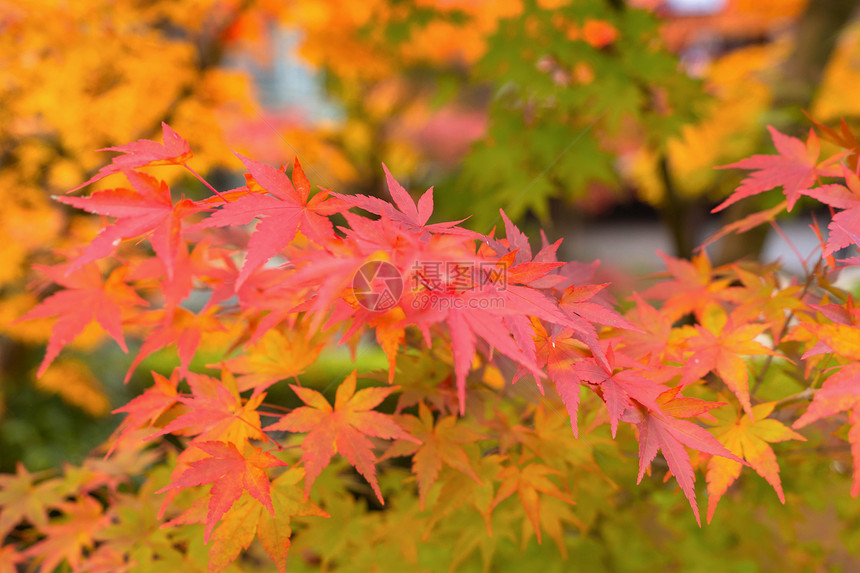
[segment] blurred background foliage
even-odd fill
[[[11,471],[19,460],[34,470],[77,461],[107,436],[118,420],[108,413],[139,391],[150,368],[167,373],[177,361],[172,349],[148,357],[128,387],[120,382],[130,359],[107,344],[97,326],[87,330],[38,382],[34,377],[52,322],[13,323],[45,293],[43,279],[33,265],[49,264],[94,235],[99,222],[60,208],[49,199],[88,179],[110,156],[95,150],[142,138],[159,139],[164,120],[192,144],[194,168],[222,188],[232,185],[238,164],[231,150],[278,165],[299,156],[313,183],[340,191],[384,196],[381,161],[413,191],[435,185],[439,218],[458,219],[471,214],[470,226],[484,233],[499,223],[499,207],[536,236],[540,226],[553,238],[568,237],[567,254],[590,262],[589,236],[574,232],[582,223],[630,214],[662,220],[678,254],[688,255],[701,238],[708,210],[734,187],[741,174],[712,168],[771,148],[765,125],[796,133],[808,130],[804,108],[818,121],[860,123],[860,34],[856,0],[580,0],[118,0],[110,1],[0,0],[0,351],[0,471]],[[856,546],[857,505],[842,494],[831,502],[830,489],[847,490],[845,468],[786,465],[786,490],[805,493],[781,509],[763,481],[744,485],[744,503],[722,503],[720,524],[698,530],[687,517],[682,498],[641,487],[628,491],[626,502],[596,510],[587,534],[566,543],[569,557],[595,571],[708,570],[718,562],[738,571],[837,568],[851,569],[845,547]],[[328,353],[306,377],[307,384],[324,385],[353,367],[348,354]],[[575,476],[592,500],[603,500],[636,464],[623,463],[603,486],[600,478]],[[525,553],[501,543],[505,562],[518,563],[544,555],[548,564],[559,557],[551,543],[529,544]],[[717,259],[760,252],[763,237],[737,244],[726,241]],[[177,193],[200,197],[200,184],[174,171],[163,170]],[[351,518],[381,529],[386,514],[355,506]],[[203,335],[212,363],[220,359],[224,333]],[[380,352],[365,352],[362,371],[386,365]],[[463,566],[482,567],[474,547],[463,555]],[[756,568],[764,560],[773,562],[771,569]]]

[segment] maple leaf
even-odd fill
[[[571,321],[571,326],[579,338],[588,345],[594,357],[604,368],[609,369],[609,363],[599,343],[598,334],[594,324],[600,324],[628,330],[639,331],[638,327],[630,323],[615,311],[591,300],[609,284],[570,286],[565,290],[559,302],[560,307],[566,312]]]
[[[253,396],[243,403],[234,378],[228,371],[222,370],[221,381],[201,374],[187,373],[186,377],[192,392],[192,396],[180,395],[175,399],[185,405],[185,410],[150,438],[182,430],[197,435],[197,441],[227,441],[241,445],[250,439],[266,439],[261,430],[260,418],[257,409],[267,394],[261,393]]]
[[[395,411],[399,413],[409,406],[415,405],[422,401],[429,403],[435,411],[451,413],[457,411],[457,397],[450,371],[451,367],[444,359],[440,359],[439,353],[446,350],[443,344],[434,342],[432,347],[426,351],[408,350],[399,356],[395,380],[401,388],[400,393]]]
[[[125,438],[144,427],[150,427],[171,407],[178,402],[179,394],[177,388],[179,380],[178,373],[175,369],[169,379],[153,371],[154,385],[121,407],[113,410],[113,414],[122,413],[127,414],[110,438],[112,444],[106,456],[110,455],[117,446]]]
[[[593,323],[601,324],[629,330],[638,331],[637,327],[625,319],[613,309],[593,301],[594,297],[604,290],[610,283],[585,285],[567,287],[559,301],[561,308]]]
[[[850,428],[848,436],[851,445],[851,450],[854,463],[853,481],[851,491],[853,497],[860,495],[860,364],[853,363],[843,367],[836,373],[828,378],[817,392],[805,413],[791,427],[795,429],[799,429],[815,421],[848,409]]]
[[[192,201],[184,198],[174,204],[167,184],[146,174],[133,171],[123,171],[133,189],[120,188],[97,191],[87,197],[55,197],[58,201],[89,212],[118,218],[114,223],[102,229],[80,256],[72,263],[67,272],[71,272],[82,265],[110,255],[121,240],[146,235],[156,254],[164,263],[168,276],[172,277],[181,242],[181,219],[202,210]]]
[[[400,347],[405,342],[405,328],[402,326],[405,316],[402,309],[396,307],[385,313],[378,313],[368,324],[373,327],[377,341],[385,353],[388,363],[388,383],[392,384],[396,373],[397,359]]]
[[[253,344],[246,347],[245,352],[235,358],[222,362],[223,366],[238,375],[237,386],[240,392],[253,388],[256,395],[278,381],[297,376],[316,361],[325,344],[308,338],[301,327],[283,332],[276,330],[269,330]]]
[[[180,307],[176,307],[163,312],[152,313],[161,319],[153,331],[149,333],[126,373],[124,381],[128,382],[136,369],[143,361],[147,357],[156,351],[169,345],[175,344],[180,361],[180,367],[183,372],[187,371],[199,345],[203,333],[227,330],[215,315],[218,310],[214,307],[203,310],[196,314]]]
[[[274,518],[274,509],[270,494],[270,484],[265,469],[287,465],[269,453],[249,445],[240,453],[235,444],[227,442],[206,441],[193,443],[195,447],[212,456],[201,460],[192,461],[186,471],[169,485],[154,493],[162,493],[169,490],[213,483],[210,495],[204,541],[208,543],[209,537],[220,519],[241,496],[244,490],[263,505]]]
[[[804,437],[776,420],[768,418],[777,402],[769,402],[757,405],[752,409],[754,418],[744,414],[739,417],[732,407],[722,408],[713,413],[719,424],[710,430],[714,435],[730,452],[743,459],[774,488],[780,500],[784,504],[785,500],[779,476],[779,467],[774,453],[769,443],[780,442],[793,439],[806,441]],[[709,502],[707,520],[710,523],[719,500],[740,474],[742,465],[735,461],[724,457],[713,457],[708,462],[706,478],[708,483]]]
[[[59,316],[53,327],[44,358],[37,372],[37,376],[41,376],[63,348],[82,332],[86,326],[94,320],[114,339],[124,352],[128,351],[122,332],[122,309],[149,304],[137,295],[136,291],[124,282],[127,271],[124,267],[116,268],[103,283],[101,273],[95,264],[91,263],[69,274],[65,273],[65,267],[38,267],[51,277],[54,282],[66,288],[48,297],[24,315],[17,321]]]
[[[194,228],[207,228],[249,224],[257,218],[262,218],[256,227],[249,242],[245,262],[236,281],[236,289],[240,288],[254,270],[261,266],[278,253],[294,239],[298,230],[312,240],[322,243],[334,234],[332,225],[327,217],[344,209],[344,203],[338,198],[329,198],[327,192],[321,192],[309,199],[310,187],[297,158],[292,177],[297,181],[295,186],[286,173],[267,164],[255,161],[237,154],[249,172],[253,182],[260,186],[263,192],[250,191],[245,195],[222,205],[218,211]]]
[[[505,466],[497,476],[502,480],[492,504],[491,509],[515,493],[517,493],[523,508],[535,532],[538,542],[541,543],[541,508],[539,492],[556,498],[569,504],[576,503],[559,489],[558,485],[552,482],[548,476],[562,473],[544,464],[532,463],[525,465],[522,459],[519,465],[513,464]]]
[[[860,328],[850,324],[822,324],[813,329],[818,338],[818,343],[803,355],[803,359],[822,353],[831,352],[849,360],[860,360]]]
[[[712,306],[708,311],[703,313],[703,324],[699,325],[681,327],[678,334],[684,340],[683,349],[692,355],[685,358],[683,372],[680,385],[686,385],[703,377],[710,371],[715,371],[737,397],[747,414],[753,416],[749,393],[749,376],[748,365],[741,355],[775,355],[777,354],[754,339],[769,326],[765,324],[746,324],[726,315],[725,311],[720,307]]]
[[[190,295],[195,285],[195,280],[217,288],[227,271],[213,265],[213,260],[220,262],[229,256],[224,250],[211,247],[208,240],[204,239],[193,247],[192,253],[188,253],[188,245],[181,241],[175,257],[173,275],[169,276],[166,267],[161,259],[149,257],[134,265],[129,273],[129,279],[137,281],[159,281],[152,286],[160,289],[167,312],[177,307]],[[220,292],[211,294],[207,303],[207,308],[234,295],[233,289],[225,296]]]
[[[271,308],[272,312],[261,321],[260,328],[270,328],[294,313],[303,312],[312,315],[308,325],[307,334],[316,333],[333,310],[346,310],[339,302],[343,299],[355,301],[352,285],[356,275],[365,264],[386,259],[383,253],[364,254],[357,251],[356,246],[349,241],[333,240],[326,249],[316,250],[308,249],[292,258],[291,264],[298,270],[292,271],[272,293],[278,295],[278,288],[285,288],[293,293],[292,298],[296,300],[295,306],[284,308],[282,300],[274,300],[280,307],[267,303],[258,304],[258,307]],[[332,320],[347,320],[349,313]],[[296,293],[302,296],[296,297]]]
[[[302,442],[302,459],[306,467],[305,494],[307,498],[314,480],[330,462],[333,455],[337,452],[344,456],[370,484],[380,502],[385,504],[376,477],[376,458],[372,451],[373,445],[368,436],[386,439],[417,440],[408,434],[387,415],[371,410],[399,387],[378,388],[374,387],[355,392],[357,375],[354,370],[337,388],[334,407],[318,391],[294,385],[290,386],[306,405],[295,409],[264,430],[271,431],[309,432]]]
[[[55,479],[38,482],[47,472],[30,473],[20,461],[16,465],[16,474],[0,474],[0,539],[4,539],[9,532],[22,520],[27,520],[40,529],[48,524],[48,509],[59,505],[63,500],[65,496],[57,487],[59,481]]]
[[[444,464],[473,478],[476,482],[480,483],[480,479],[473,469],[462,444],[475,442],[486,437],[457,422],[457,418],[453,416],[441,418],[435,423],[431,411],[424,403],[419,402],[419,416],[401,415],[396,421],[412,436],[421,442],[400,439],[394,442],[379,460],[381,461],[391,457],[412,456],[412,468],[418,482],[420,507],[423,511],[426,498],[430,488],[435,483]]]
[[[734,269],[744,288],[736,288],[729,293],[727,298],[740,304],[732,312],[733,319],[738,323],[758,321],[760,317],[763,322],[769,326],[773,339],[778,344],[779,337],[783,334],[786,323],[791,315],[785,311],[795,311],[807,307],[798,295],[801,290],[800,286],[794,285],[779,289],[777,270],[761,267],[752,272],[736,265]]]
[[[641,297],[662,300],[666,300],[660,312],[668,313],[673,322],[688,313],[695,313],[700,320],[702,311],[713,303],[717,303],[726,298],[726,292],[731,280],[722,277],[712,266],[705,250],[688,260],[672,257],[658,250],[658,255],[664,260],[668,273],[674,278],[653,285],[641,293]]]
[[[538,365],[546,367],[548,376],[553,383],[566,408],[574,436],[578,438],[578,411],[583,378],[579,376],[576,364],[582,361],[592,363],[595,370],[602,371],[601,380],[609,376],[605,368],[592,357],[588,356],[580,337],[574,337],[574,329],[558,327],[554,325],[547,331],[539,322],[535,328],[537,343],[536,352],[538,359]],[[594,344],[602,356],[604,355],[595,336]]]
[[[453,356],[460,414],[464,416],[466,407],[466,378],[476,354],[476,335],[478,335],[494,349],[511,358],[526,368],[538,379],[545,376],[533,360],[527,355],[510,335],[510,330],[502,319],[490,309],[486,310],[481,309],[480,302],[487,295],[480,291],[469,291],[458,297],[453,296],[445,320],[448,326]],[[502,311],[514,313],[513,309],[506,307]],[[479,302],[474,305],[471,301]]]
[[[857,150],[860,150],[860,143],[844,118],[840,119],[840,130],[839,132],[817,121],[813,118],[803,109],[804,114],[822,133],[822,139],[835,144],[844,149],[852,152],[847,158],[848,164],[852,169],[856,169],[858,162]]]
[[[860,244],[860,177],[843,164],[842,171],[847,187],[837,184],[823,185],[819,187],[803,191],[803,193],[835,208],[843,210],[835,214],[828,226],[829,232],[826,247],[822,255],[826,257],[847,246]]]
[[[110,524],[110,518],[103,513],[101,504],[93,497],[86,495],[57,505],[62,515],[41,528],[44,538],[23,552],[24,556],[41,558],[41,571],[53,571],[65,560],[72,570],[77,570],[83,562],[85,551],[92,549],[94,542],[94,534]]]
[[[166,466],[162,465],[160,472],[150,473],[140,486],[130,490],[111,492],[111,500],[106,510],[113,523],[97,533],[96,540],[100,543],[87,559],[87,566],[80,571],[87,573],[123,573],[127,571],[142,571],[154,569],[156,564],[175,569],[181,569],[184,556],[182,550],[176,546],[178,536],[174,537],[175,531],[169,531],[158,517],[159,500],[154,492],[162,485]],[[202,503],[201,522],[205,521],[206,507]],[[149,459],[147,465],[155,460]],[[203,502],[209,501],[204,497]]]
[[[773,222],[786,208],[788,202],[784,200],[776,205],[762,211],[757,212],[725,225],[712,235],[703,241],[698,248],[702,250],[706,247],[724,237],[733,233],[741,234],[759,226],[766,222]]]
[[[25,559],[24,555],[17,550],[14,546],[10,545],[4,546],[0,545],[0,573],[16,573],[20,570],[18,564],[22,563]]]
[[[412,315],[414,322],[425,331],[425,339],[429,338],[426,330],[428,325],[440,322],[447,323],[454,361],[454,368],[461,414],[465,414],[466,400],[466,379],[476,353],[478,335],[494,350],[510,358],[540,381],[545,375],[536,364],[531,316],[554,324],[575,325],[574,320],[560,308],[556,300],[541,290],[528,286],[511,284],[499,285],[489,281],[484,284],[474,284],[468,289],[460,291],[451,284],[430,285],[426,290],[417,290],[409,294],[413,297],[410,304],[402,305],[416,311]],[[495,264],[503,268],[507,265],[503,261]],[[475,264],[482,265],[480,258]]]
[[[593,358],[572,361],[570,369],[573,379],[587,384],[599,394],[606,406],[609,416],[611,432],[613,439],[617,432],[618,423],[625,420],[630,414],[637,418],[638,404],[650,409],[657,410],[661,409],[657,398],[666,390],[663,386],[647,375],[653,373],[649,368],[616,351],[610,346],[606,355],[610,366],[608,370]]]
[[[662,362],[670,340],[674,320],[669,313],[659,311],[645,301],[638,293],[634,293],[631,298],[635,304],[628,313],[627,317],[631,323],[637,326],[637,330],[625,330],[621,339],[621,349],[626,354],[637,360],[643,360],[650,365],[655,365]]]
[[[76,191],[109,175],[146,166],[169,165],[181,165],[186,163],[193,155],[187,142],[165,123],[162,121],[163,139],[162,144],[149,140],[143,139],[124,145],[100,149],[99,151],[116,151],[125,154],[113,158],[111,164],[101,168],[97,174],[82,184],[69,191],[69,193]]]
[[[675,418],[713,417],[705,414],[713,409],[726,405],[726,402],[712,402],[705,400],[679,395],[682,388],[680,385],[665,391],[657,397],[657,401],[663,413]]]
[[[649,410],[645,412],[640,411],[642,419],[636,423],[639,430],[639,472],[637,482],[639,484],[659,449],[663,452],[663,456],[690,504],[697,522],[701,527],[701,521],[695,495],[695,475],[687,452],[684,446],[717,456],[721,456],[745,465],[743,461],[727,449],[703,428],[689,421],[672,417],[659,410]]]
[[[274,562],[280,573],[287,572],[286,561],[291,542],[291,518],[308,516],[329,517],[329,515],[309,500],[303,498],[302,490],[296,486],[304,476],[304,469],[293,466],[270,483],[271,506],[274,511],[270,513],[262,502],[248,492],[244,493],[224,515],[221,523],[211,536],[209,570],[216,572],[223,570],[238,557],[242,550],[247,549],[256,535],[266,552]]]
[[[736,168],[756,170],[744,179],[731,196],[711,211],[717,212],[742,199],[782,186],[787,200],[787,210],[790,211],[803,192],[812,187],[819,176],[838,176],[839,172],[832,165],[846,154],[839,154],[819,163],[820,143],[815,131],[811,129],[805,145],[800,139],[782,134],[773,127],[767,126],[778,153],[777,155],[756,155],[735,163],[717,167],[721,169]]]
[[[417,205],[409,194],[403,187],[392,175],[383,162],[383,167],[389,192],[395,205],[381,199],[361,194],[347,195],[332,192],[332,196],[338,198],[351,207],[356,207],[377,215],[383,216],[411,230],[442,232],[447,232],[472,236],[476,238],[481,235],[468,230],[454,227],[465,220],[427,225],[427,222],[432,214],[434,205],[433,198],[433,187],[429,188],[419,199]]]

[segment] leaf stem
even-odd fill
[[[227,200],[223,195],[186,163],[182,165],[191,173],[208,188],[213,192],[221,199],[225,202],[227,202]]]

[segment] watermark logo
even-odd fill
[[[380,312],[386,311],[397,305],[403,292],[403,278],[396,266],[386,261],[371,261],[364,264],[358,269],[353,278],[352,285],[353,293],[359,305],[371,311]]]
[[[480,289],[487,286],[492,286],[499,290],[505,290],[507,285],[507,267],[494,262],[450,261],[418,261],[412,266],[411,287],[414,292],[425,290],[460,293]]]
[[[483,290],[488,288],[492,291],[504,291],[507,286],[507,267],[494,262],[450,261],[419,261],[414,264],[409,275],[409,287],[413,294],[412,305],[415,309],[430,307],[442,310],[455,309],[489,309],[504,307],[504,298]],[[395,307],[403,294],[406,281],[396,266],[386,261],[371,261],[362,265],[354,275],[352,283],[353,294],[358,304],[370,311],[383,312]]]

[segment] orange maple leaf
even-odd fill
[[[672,279],[655,284],[641,293],[642,298],[662,300],[666,301],[660,310],[674,321],[691,312],[699,318],[702,311],[710,304],[721,301],[726,297],[727,289],[731,281],[721,276],[722,270],[714,269],[704,250],[689,261],[672,257],[658,250],[658,255],[662,258]]]
[[[78,570],[85,560],[85,551],[91,550],[95,543],[94,534],[110,524],[110,518],[103,513],[102,505],[93,497],[86,495],[75,500],[59,504],[56,508],[63,512],[61,516],[40,529],[47,536],[26,550],[22,555],[41,558],[41,571],[53,571],[65,560],[72,570]]]
[[[752,407],[750,402],[748,365],[741,355],[759,355],[775,353],[754,339],[769,326],[765,324],[745,324],[741,321],[735,321],[733,317],[727,317],[723,309],[715,306],[703,314],[703,325],[685,326],[680,329],[680,334],[684,339],[684,349],[691,354],[685,358],[681,386],[686,385],[701,378],[711,371],[715,371],[737,397],[747,414],[752,416]]]
[[[421,442],[410,440],[399,440],[393,443],[381,458],[383,460],[391,457],[412,456],[412,466],[418,482],[420,506],[422,510],[430,488],[435,482],[444,464],[466,474],[478,483],[482,483],[472,467],[467,454],[463,449],[463,444],[477,441],[485,437],[461,424],[457,424],[457,418],[453,416],[442,418],[435,424],[431,411],[424,403],[419,402],[419,418],[409,415],[401,415],[397,421]]]
[[[261,429],[260,416],[256,410],[265,398],[265,392],[255,395],[244,401],[239,394],[234,376],[225,370],[220,380],[201,374],[188,373],[187,378],[193,396],[180,395],[175,400],[184,404],[187,409],[151,437],[172,433],[186,432],[195,435],[197,441],[226,441],[241,444],[250,439],[266,439]]]
[[[238,558],[242,550],[247,549],[256,535],[265,551],[275,563],[279,573],[287,572],[286,562],[292,535],[291,518],[307,516],[330,517],[327,513],[315,505],[312,501],[302,498],[302,491],[296,484],[304,477],[304,469],[294,465],[270,483],[270,492],[274,514],[270,514],[259,501],[248,495],[242,495],[224,516],[221,524],[213,534],[210,549],[209,572],[221,571]]]
[[[575,504],[548,476],[562,473],[544,464],[536,463],[523,464],[523,459],[519,465],[514,464],[504,467],[499,473],[497,477],[502,480],[491,507],[492,510],[500,503],[516,492],[534,530],[539,544],[541,540],[541,520],[539,492],[556,498],[570,504]]]
[[[337,388],[334,409],[320,392],[291,384],[294,391],[307,406],[297,408],[266,429],[296,432],[309,432],[302,443],[303,454],[302,459],[306,467],[305,494],[307,498],[314,480],[329,463],[336,452],[344,456],[370,484],[380,502],[385,504],[376,479],[376,458],[372,451],[373,445],[367,435],[385,439],[398,439],[419,442],[398,425],[387,415],[371,410],[399,387],[367,388],[356,392],[356,373],[354,370]]]

